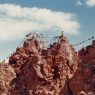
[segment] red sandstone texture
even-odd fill
[[[38,40],[35,36],[30,36],[32,37],[27,38],[23,45],[23,47],[17,48],[15,53],[11,56],[9,61],[10,65],[14,68],[17,75],[16,81],[13,81],[15,82],[11,85],[14,85],[14,89],[13,87],[11,91],[12,94],[10,95],[64,95],[60,93],[62,92],[61,91],[64,87],[65,83],[67,79],[71,79],[76,71],[78,64],[78,56],[77,54],[72,47],[68,42],[66,38],[62,36],[59,37],[58,42],[56,42],[52,44],[46,49],[43,48],[44,46],[42,42]],[[70,93],[69,91],[68,93]]]
[[[15,53],[9,58],[9,64],[13,71],[11,77],[11,79],[9,75],[7,78],[7,72],[6,74],[6,78],[10,79],[9,80],[7,80],[1,79],[1,82],[4,80],[5,83],[5,80],[8,84],[7,85],[8,87],[5,86],[0,84],[0,95],[95,95],[94,93],[95,83],[95,64],[95,46],[94,44],[85,48],[81,49],[79,52],[79,54],[76,52],[75,51],[69,43],[68,41],[63,35],[59,37],[57,42],[52,43],[49,47],[45,49],[44,47],[43,40],[38,38],[38,36],[34,35],[29,35],[24,42],[22,47],[17,48]],[[1,86],[6,88],[3,89],[5,90],[1,90]],[[16,75],[14,75],[14,70],[15,72]],[[10,73],[11,74],[9,71],[8,74]]]
[[[78,69],[71,80],[70,81],[70,88],[73,94],[74,95],[95,95],[95,45],[94,40],[92,44],[92,45],[87,46],[86,48],[82,48],[79,52],[80,61],[79,64]]]
[[[0,95],[8,95],[9,93],[10,85],[13,79],[16,78],[16,75],[13,68],[7,64],[3,63],[0,63]]]

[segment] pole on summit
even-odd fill
[[[64,32],[64,31],[62,30],[61,35],[63,38]]]

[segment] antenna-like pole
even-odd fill
[[[64,31],[62,30],[61,35],[63,38],[64,32]]]

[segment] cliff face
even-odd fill
[[[69,43],[67,39],[63,36],[61,36],[59,37],[57,42],[51,44],[48,48],[44,48],[44,44],[42,39],[39,37],[35,35],[28,35],[25,41],[24,42],[22,47],[17,48],[15,53],[11,55],[11,56],[9,59],[9,64],[0,64],[0,95],[95,95],[95,70],[95,44],[93,43],[92,45],[88,46],[87,47],[80,50],[78,54],[75,51]]]

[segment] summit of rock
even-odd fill
[[[38,37],[34,36],[29,36],[24,42],[23,46],[16,49],[16,51],[10,58],[9,62],[10,64],[14,69],[17,75],[17,81],[14,82],[16,86],[17,84],[16,82],[19,82],[19,86],[18,90],[15,85],[14,87],[11,92],[12,94],[12,95],[16,94],[16,95],[20,95],[22,93],[27,93],[24,95],[60,95],[61,91],[64,87],[65,83],[67,79],[71,79],[76,71],[77,70],[78,62],[78,56],[77,54],[69,43],[67,39],[62,35],[63,36],[59,36],[58,41],[53,43],[48,47],[45,49],[44,50],[44,45],[41,40],[38,40]],[[17,94],[18,92],[20,94]]]
[[[63,36],[65,35],[58,36],[58,40],[56,42],[52,43],[46,48],[43,47],[45,47],[42,35],[30,34],[28,34],[25,39],[22,46],[18,47],[15,52],[11,55],[9,59],[9,63],[4,65],[0,69],[2,76],[0,74],[0,95],[95,95],[94,91],[95,87],[95,62],[95,41],[92,42],[92,45],[88,46],[85,48],[83,48],[77,53],[72,46],[73,45],[70,45],[66,37]],[[6,70],[6,65],[9,69]],[[7,85],[5,85],[5,82],[7,82]],[[3,71],[2,69],[3,67]]]

